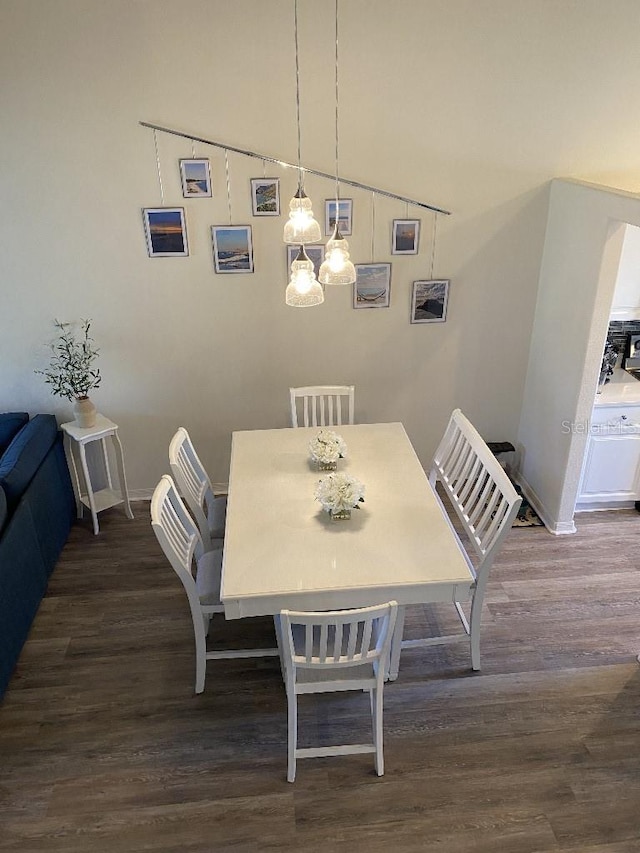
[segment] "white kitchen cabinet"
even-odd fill
[[[577,505],[576,509],[590,509],[629,505],[640,499],[640,406],[598,406],[594,408]]]

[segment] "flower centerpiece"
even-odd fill
[[[77,339],[70,323],[54,320],[55,325],[59,330],[59,336],[51,345],[52,354],[48,370],[35,370],[45,378],[45,382],[50,385],[53,394],[74,401],[74,414],[77,425],[84,428],[95,426],[96,420],[96,407],[89,398],[89,391],[100,386],[101,378],[99,369],[92,367],[99,351],[94,345],[94,339],[89,335],[91,320],[81,320],[82,335]]]
[[[315,490],[315,497],[321,504],[324,510],[328,512],[333,519],[349,519],[353,508],[359,509],[359,503],[364,502],[364,495],[365,487],[357,478],[344,472],[329,474],[320,479]]]
[[[310,456],[313,462],[315,462],[320,470],[336,470],[338,459],[345,457],[347,448],[345,443],[341,436],[329,429],[321,429],[317,435],[310,441],[309,448]]]

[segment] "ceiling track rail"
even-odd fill
[[[273,157],[237,147],[224,143],[143,121],[139,121],[140,126],[159,132],[184,138],[193,142],[197,142],[249,157],[276,164],[282,167],[291,168],[335,182],[336,176],[307,167],[297,165]],[[449,216],[452,212],[433,205],[353,180],[340,177],[340,183],[390,198],[401,201],[409,205],[429,210],[437,214]]]

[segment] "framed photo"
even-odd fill
[[[426,280],[413,282],[411,313],[411,323],[421,323],[446,322],[446,317],[450,280]]]
[[[253,273],[254,269],[251,226],[211,226],[212,235],[214,264],[215,272],[228,274]]]
[[[252,212],[254,216],[280,216],[280,210],[279,178],[251,178],[252,207]]]
[[[340,233],[344,236],[348,236],[352,234],[352,216],[353,204],[352,199],[339,199],[338,202],[339,209],[338,213]],[[335,226],[337,205],[335,199],[327,199],[325,202],[325,233],[328,237],[333,233]]]
[[[418,250],[420,225],[420,220],[393,220],[392,246],[391,253],[400,255],[417,254]]]
[[[184,208],[143,208],[143,217],[149,257],[177,257],[189,255],[184,212]]]
[[[313,263],[316,278],[318,278],[320,267],[325,257],[325,249],[324,245],[316,245],[306,244],[305,251],[309,258]],[[299,245],[289,245],[286,247],[287,253],[287,275],[290,271],[291,265],[298,255],[299,249]]]
[[[212,195],[209,161],[208,159],[180,159],[180,166],[183,197],[187,198],[198,197],[211,197]]]
[[[353,286],[353,308],[388,308],[390,303],[390,293],[391,263],[372,263],[370,264],[356,264],[356,281]]]

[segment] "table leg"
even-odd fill
[[[110,466],[108,456],[107,449],[106,438],[102,438],[100,442],[101,444],[103,460],[104,467],[107,479],[108,488],[111,490],[113,489],[113,485]]]
[[[122,446],[116,431],[112,436],[115,453],[121,492],[126,514],[129,519],[133,519],[133,514],[130,505],[127,486]]]
[[[86,486],[88,499],[92,516],[94,533],[96,536],[99,532],[99,528],[95,503],[91,481],[87,463],[85,448],[84,443],[79,443],[79,447],[80,459]]]
[[[405,617],[405,606],[399,605],[397,611],[396,622],[392,639],[389,666],[389,681],[395,681],[398,677],[400,657],[401,652]]]

